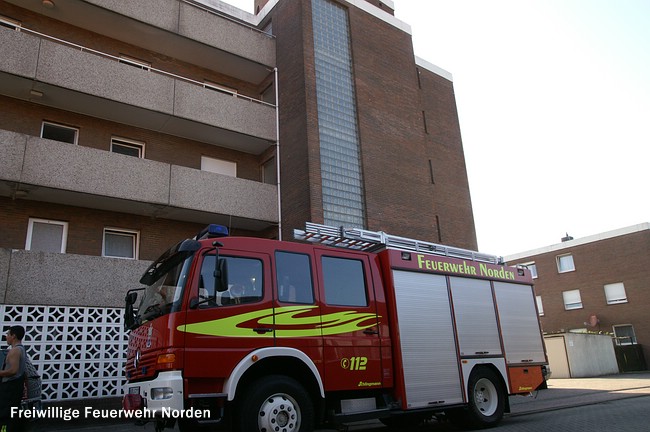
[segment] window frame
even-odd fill
[[[556,256],[556,261],[558,273],[562,274],[572,272],[576,270],[575,263],[572,253],[566,253],[568,254],[564,254]],[[571,257],[571,260],[572,268],[563,270],[561,268],[561,258]]]
[[[614,341],[615,339],[617,345],[634,345],[638,344],[637,340],[636,333],[632,324],[617,324],[612,326],[613,331],[614,335]],[[618,328],[625,328],[630,328],[632,331],[632,335],[630,338],[631,341],[628,343],[621,343],[619,339],[624,337],[622,336],[618,336],[616,330]]]
[[[78,145],[78,140],[80,128],[71,126],[46,120],[43,120],[41,126],[40,138],[47,139],[68,144]],[[43,136],[45,129],[46,125],[62,129],[74,130],[74,142],[71,143],[67,141],[63,141],[45,137]]]
[[[264,184],[268,184],[277,186],[278,182],[277,167],[277,160],[275,156],[273,156],[265,160],[261,165],[262,177],[262,181]],[[272,179],[267,179],[267,167],[271,167],[274,174]],[[272,182],[268,180],[273,180]]]
[[[585,308],[582,301],[580,292],[579,288],[574,290],[570,290],[562,291],[563,301],[565,311],[577,310]],[[567,302],[567,296],[574,293],[577,293],[577,297],[579,301]],[[573,300],[570,297],[569,300]],[[575,304],[577,306],[571,306]]]
[[[622,282],[617,282],[615,283],[605,284],[603,287],[606,301],[607,305],[611,305],[628,303],[627,292],[626,294],[624,283]],[[608,295],[608,287],[610,287],[612,291],[618,289],[618,293],[622,288],[623,298],[618,298],[610,299],[610,297],[619,297],[614,295]]]
[[[538,316],[544,316],[544,309],[541,295],[536,295],[535,297],[538,314]]]
[[[204,155],[201,155],[201,171],[237,178],[237,170],[238,166],[237,162],[226,160]],[[212,170],[206,169],[207,167],[205,163],[210,161],[218,162],[218,166],[225,169],[222,170]],[[231,169],[235,172],[230,172]]]
[[[27,234],[26,235],[25,250],[32,250],[33,231],[33,227],[34,223],[42,223],[46,224],[61,225],[63,228],[60,251],[59,253],[66,253],[67,246],[68,226],[68,222],[64,221],[54,220],[50,219],[34,218],[29,218]]]
[[[140,232],[136,230],[127,229],[114,227],[104,227],[103,231],[102,240],[102,257],[111,258],[134,260],[139,260],[139,252]],[[106,233],[116,234],[114,235],[130,236],[134,239],[132,249],[133,253],[133,257],[128,257],[111,255],[107,255],[106,250]]]
[[[357,307],[364,308],[370,306],[370,300],[367,285],[368,287],[368,276],[366,273],[366,267],[364,261],[358,257],[354,257],[326,255],[322,255],[320,258],[320,270],[322,275],[324,299],[322,299],[327,306],[342,307]],[[334,260],[358,263],[361,273],[360,275],[362,279],[361,287],[364,303],[362,304],[358,304],[350,302],[340,303],[338,298],[332,298],[333,294],[335,297],[337,292],[327,289],[332,286],[328,282],[328,278],[333,274],[326,271],[327,264],[324,262],[327,260]],[[356,297],[352,298],[356,300]]]
[[[274,254],[274,262],[276,277],[277,290],[278,294],[277,296],[278,302],[290,304],[313,304],[316,302],[313,267],[312,266],[311,255],[307,253],[283,250],[276,250]],[[308,268],[307,268],[310,293],[311,295],[311,301],[299,301],[298,296],[299,290],[295,288],[295,299],[284,298],[281,294],[282,278],[287,275],[279,269],[278,263],[283,261],[279,257],[289,255],[299,256],[307,259]],[[298,279],[295,274],[294,275],[294,279]]]
[[[113,145],[116,143],[124,147],[137,148],[139,152],[137,158],[141,159],[145,159],[145,142],[139,141],[134,140],[121,137],[113,136],[110,143],[110,153],[122,154],[122,155],[135,157],[137,156],[127,155],[121,153],[113,151]]]
[[[531,272],[532,279],[537,279],[538,275],[536,263],[535,261],[531,261],[529,262],[518,264],[525,267]]]

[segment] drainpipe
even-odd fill
[[[276,127],[276,165],[277,187],[278,213],[278,239],[282,241],[282,222],[281,199],[281,189],[280,166],[279,124],[279,93],[278,70],[276,66],[274,69],[275,91]]]

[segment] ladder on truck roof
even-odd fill
[[[326,225],[307,222],[304,230],[294,229],[294,238],[300,240],[356,250],[374,252],[387,248],[409,251],[427,253],[496,264],[503,264],[502,257],[454,247],[446,246],[430,242],[391,235],[381,231],[372,231],[356,228],[335,227]]]

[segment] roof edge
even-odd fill
[[[415,55],[415,64],[430,71],[431,72],[436,74],[448,80],[449,81],[453,82],[453,75],[449,72]]]
[[[507,262],[517,261],[526,258],[552,252],[559,251],[573,247],[621,236],[635,233],[647,230],[650,230],[650,223],[647,222],[622,228],[593,235],[564,242],[536,249],[505,256],[504,259]]]

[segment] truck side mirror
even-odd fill
[[[227,260],[224,258],[218,258],[214,274],[215,276],[215,292],[225,292],[228,288],[228,269]]]
[[[138,297],[138,293],[132,290],[126,293],[125,301],[124,326],[126,330],[129,330],[135,326],[136,322],[135,316],[137,311],[133,307]]]

